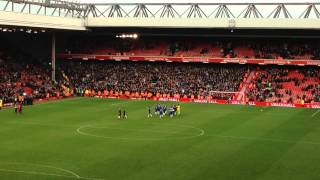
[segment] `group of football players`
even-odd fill
[[[180,115],[181,111],[181,107],[180,104],[176,105],[171,105],[169,108],[165,105],[157,104],[154,109],[155,109],[154,111],[154,115],[159,115],[160,118],[163,118],[167,113],[171,118],[176,115]],[[153,117],[152,109],[149,105],[148,110],[148,118],[151,117]]]

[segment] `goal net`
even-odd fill
[[[235,92],[219,91],[210,91],[210,96],[214,99],[234,101],[238,101],[244,104],[245,102],[245,97],[244,92]]]

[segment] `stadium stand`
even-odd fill
[[[308,103],[319,102],[320,88],[319,84],[320,82],[320,70],[313,68],[298,68],[288,67],[284,68],[274,67],[265,67],[257,70],[256,75],[254,79],[254,83],[251,84],[248,94],[249,99],[252,101],[264,101],[268,102],[291,103]]]
[[[168,56],[189,57],[200,57],[235,58],[233,57],[242,58],[273,59],[320,59],[319,45],[315,42],[305,40],[301,41],[272,39],[240,39],[232,38],[234,39],[209,38],[205,39],[201,38],[195,38],[191,37],[180,39],[182,38],[157,38],[153,39],[149,38],[139,39],[97,38],[92,38],[82,38],[70,39],[69,43],[66,48],[66,51],[70,53],[106,54],[111,55],[132,55],[155,56],[164,55]]]
[[[57,71],[57,82],[51,82],[50,71],[49,65],[34,59],[27,54],[20,51],[14,52],[10,48],[0,47],[0,96],[3,97],[5,103],[13,102],[16,95],[25,93],[27,98],[40,99],[68,96],[73,94],[84,95],[88,91],[93,95],[104,94],[106,90],[115,94],[124,94],[132,97],[147,97],[151,96],[162,97],[181,97],[206,99],[240,100],[239,94],[217,93],[214,91],[225,92],[244,92],[244,96],[249,101],[285,103],[311,103],[320,101],[320,70],[316,68],[291,66],[270,66],[190,63],[143,62],[121,61],[75,61],[59,60]],[[309,43],[300,45],[294,42],[288,45],[277,41],[261,43],[239,40],[234,42],[217,40],[213,44],[202,39],[193,41],[187,40],[164,40],[160,38],[156,42],[149,39],[127,40],[115,39],[105,42],[106,39],[93,38],[91,42],[89,39],[83,38],[83,40],[72,40],[65,50],[70,53],[97,53],[120,54],[124,53],[150,55],[212,56],[243,57],[247,58],[251,57],[260,58],[272,57],[276,56],[288,58],[313,58],[317,56],[316,44]]]
[[[250,67],[238,65],[224,65],[189,63],[165,63],[131,62],[61,62],[60,64],[62,71],[57,85],[50,80],[50,76],[49,69],[42,65],[31,63],[21,62],[5,58],[2,55],[0,65],[0,94],[3,98],[5,103],[13,102],[16,95],[25,93],[27,98],[42,99],[53,97],[60,97],[67,94],[64,89],[69,88],[79,95],[84,95],[85,91],[96,92],[91,95],[97,95],[105,90],[128,95],[136,97],[141,97],[145,93],[149,93],[155,96],[176,97],[174,96],[203,99],[213,99],[236,100],[236,94],[230,94],[216,93],[213,91],[230,92],[238,92],[245,83],[244,82],[251,70],[257,67]],[[272,66],[256,69],[253,79],[245,93],[249,101],[273,102],[286,103],[311,103],[320,101],[320,72],[318,69],[308,68],[286,67],[281,68]]]
[[[220,91],[233,92],[238,91],[241,82],[246,72],[247,67],[236,65],[209,65],[201,64],[171,63],[125,62],[68,62],[61,65],[67,75],[70,79],[74,87],[78,87],[77,92],[83,92],[88,89],[101,92],[105,90],[122,93],[128,92],[141,94],[145,92],[150,93],[153,95],[159,94],[173,97],[175,95],[186,96],[190,98],[191,96],[200,97],[204,97],[211,96],[215,99],[230,99],[234,98],[234,94],[217,94],[210,91]]]
[[[50,76],[50,72],[49,68],[44,66],[33,60],[27,55],[19,53],[12,54],[2,51],[0,57],[0,97],[2,97],[5,103],[13,103],[17,96],[25,94],[25,98],[28,99],[28,98],[33,99],[48,98],[54,96],[59,96],[59,86],[57,86],[51,81]]]

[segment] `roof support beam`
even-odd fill
[[[239,17],[248,18],[252,18],[250,17],[257,18],[263,18],[263,16],[260,12],[256,7],[254,4],[250,4],[238,15],[238,19]]]
[[[220,4],[209,16],[210,18],[213,14],[214,16],[214,18],[233,18],[235,17],[228,7],[227,6],[226,4]]]

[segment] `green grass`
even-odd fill
[[[182,104],[182,115],[178,117],[161,119],[157,117],[147,118],[147,105],[153,106],[158,102],[148,101],[133,101],[102,99],[76,98],[25,107],[23,115],[16,115],[11,108],[0,111],[0,179],[8,180],[23,179],[37,180],[84,179],[129,180],[210,180],[214,179],[221,180],[282,180],[286,179],[295,180],[311,180],[320,178],[320,113],[312,117],[317,110],[268,107],[264,108],[237,105],[189,104]],[[117,120],[117,114],[118,108],[126,108],[129,119],[123,120]]]

